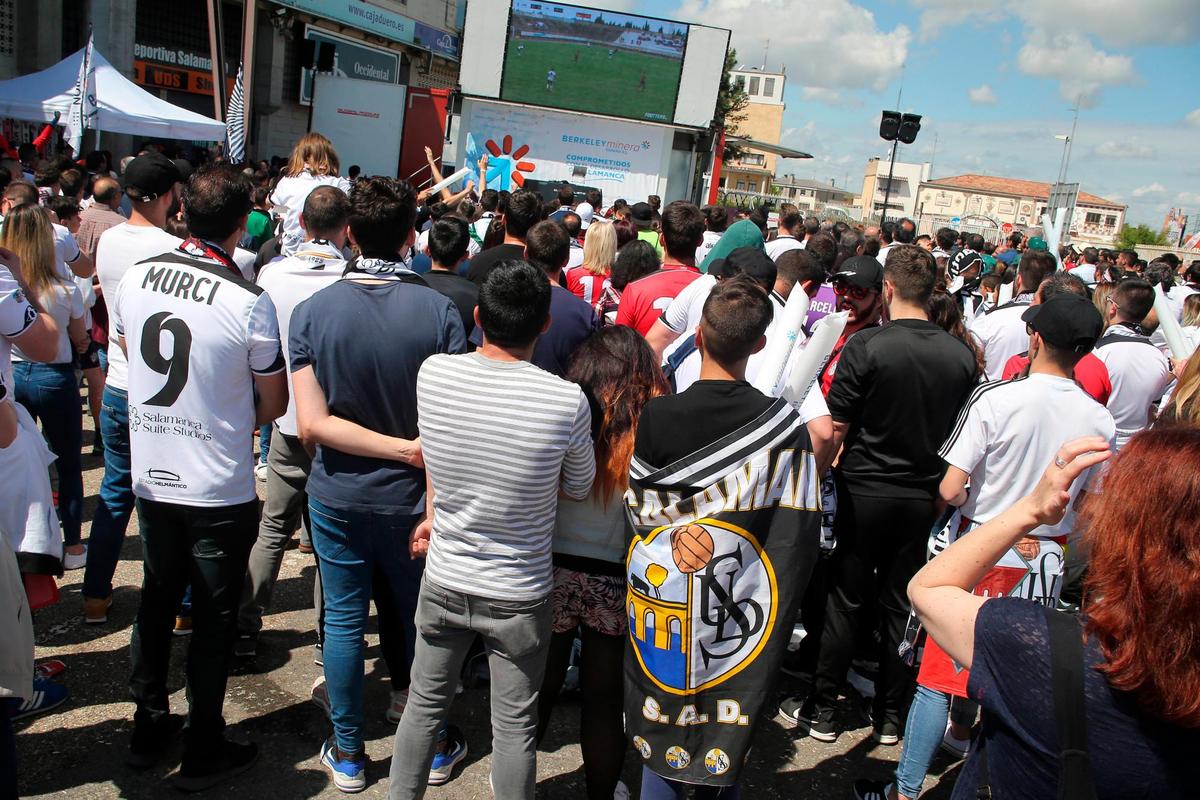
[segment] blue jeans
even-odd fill
[[[639,796],[640,800],[682,800],[687,796],[688,784],[663,778],[644,766],[642,772],[642,782]],[[694,795],[697,800],[740,800],[740,786],[735,784],[727,787],[697,786]]]
[[[943,739],[949,714],[950,696],[942,692],[918,684],[908,715],[903,747],[895,775],[897,792],[910,798],[916,798],[920,793],[929,767]]]
[[[381,571],[390,586],[403,633],[405,654],[403,669],[411,670],[416,637],[415,617],[424,565],[424,559],[410,559],[408,552],[409,536],[420,516],[329,508],[310,496],[309,509],[311,538],[317,556],[324,595],[324,669],[337,747],[344,753],[355,754],[363,751],[363,637],[366,627],[374,571]]]
[[[15,399],[22,404],[34,419],[41,421],[43,433],[51,450],[57,457],[55,462],[58,479],[58,515],[62,525],[65,545],[75,545],[81,542],[83,491],[81,458],[82,436],[82,416],[79,391],[73,364],[47,364],[21,361],[13,364]]]
[[[260,427],[259,431],[260,453],[258,463],[263,464],[267,464],[270,447],[270,443],[272,432],[272,423],[268,423]]]
[[[84,597],[106,599],[112,592],[112,582],[134,503],[132,488],[128,422],[128,399],[126,391],[107,385],[103,391],[100,421],[101,435],[104,446],[104,474],[99,493],[99,501],[93,518],[82,590]]]

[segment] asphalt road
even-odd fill
[[[59,680],[69,688],[71,698],[55,712],[16,725],[22,798],[157,798],[179,796],[163,780],[178,768],[178,746],[161,766],[141,774],[124,768],[123,757],[132,729],[133,706],[128,691],[130,626],[137,610],[141,577],[140,542],[135,534],[127,537],[115,580],[114,602],[107,625],[84,625],[80,592],[82,570],[66,573],[59,604],[35,614],[36,654],[39,659],[60,658],[69,666]],[[321,711],[310,702],[310,686],[322,672],[313,662],[314,624],[311,600],[315,561],[293,547],[286,553],[271,608],[265,618],[257,659],[230,678],[225,708],[229,737],[259,743],[261,756],[253,770],[201,796],[270,800],[341,796],[318,759],[319,748],[332,729]],[[850,798],[852,782],[858,777],[888,778],[900,748],[874,746],[868,726],[846,704],[841,721],[849,730],[833,744],[817,743],[772,720],[760,729],[744,778],[743,798]],[[465,730],[470,753],[450,783],[427,792],[434,800],[489,798],[490,730],[487,687],[469,688],[457,701],[451,718]],[[578,739],[578,704],[563,700],[538,758],[537,798],[580,798],[586,795]],[[361,798],[385,798],[394,727],[384,720],[389,685],[373,628],[368,634],[365,697],[369,786]],[[85,416],[85,542],[103,469],[101,459],[90,456],[91,420]],[[948,799],[957,765],[939,754],[923,797]],[[173,712],[186,713],[183,669],[188,639],[175,639],[171,680]],[[623,778],[636,797],[641,761],[630,749]],[[137,531],[136,514],[129,531]]]

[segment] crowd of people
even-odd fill
[[[767,210],[615,199],[564,184],[550,200],[530,190],[430,191],[342,166],[327,138],[310,132],[286,158],[241,167],[174,159],[150,144],[116,166],[106,152],[55,162],[33,146],[0,166],[0,798],[18,796],[14,722],[53,710],[67,699],[58,661],[35,663],[31,611],[58,601],[55,578],[82,569],[83,620],[108,626],[115,570],[136,508],[144,576],[130,648],[134,729],[124,764],[145,771],[184,738],[175,788],[200,792],[253,766],[258,747],[225,736],[222,711],[231,664],[254,657],[285,551],[296,534],[318,565],[312,596],[318,676],[311,697],[329,717],[331,734],[315,757],[343,793],[366,789],[364,635],[373,601],[391,690],[386,717],[396,725],[388,797],[413,799],[450,780],[468,750],[453,709],[465,664],[487,668],[492,718],[491,792],[503,800],[534,797],[537,751],[570,667],[578,670],[582,764],[590,800],[631,796],[620,776],[628,758],[641,760],[640,798],[737,798],[756,730],[770,717],[828,744],[865,714],[879,746],[904,745],[891,780],[862,776],[846,788],[859,800],[916,800],[938,748],[966,758],[953,797],[1162,797],[1195,797],[1200,763],[1200,359],[1169,351],[1159,313],[1170,312],[1192,350],[1200,340],[1200,262],[1087,248],[1050,253],[1037,230],[996,241],[946,228],[922,236],[911,219],[858,226],[806,217],[793,205]],[[85,543],[81,462],[84,408],[93,418],[105,472]],[[168,673],[173,635],[188,634],[186,721],[169,711]],[[768,389],[813,354],[815,377],[795,396]],[[825,292],[835,298],[833,315],[808,302]]]

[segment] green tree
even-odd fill
[[[1157,231],[1144,224],[1130,226],[1126,224],[1122,228],[1116,239],[1117,247],[1124,249],[1128,248],[1132,249],[1139,245],[1153,245],[1164,246],[1168,244],[1166,235],[1161,231]]]
[[[748,103],[748,94],[732,80],[730,73],[737,65],[737,51],[731,48],[727,53],[717,99],[714,119],[718,125],[724,125],[726,140],[723,157],[726,162],[742,156],[742,149],[730,143],[729,138],[739,135],[739,124],[745,121],[747,116],[745,110]]]

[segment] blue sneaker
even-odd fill
[[[68,690],[63,686],[45,679],[35,678],[33,682],[33,697],[21,699],[19,706],[15,698],[11,701],[13,708],[10,720],[15,721],[35,716],[50,711],[63,703],[68,698]]]
[[[433,761],[429,772],[428,785],[437,786],[447,783],[451,779],[454,767],[466,758],[468,750],[466,742],[460,730],[456,726],[446,725],[439,732]]]
[[[335,785],[339,790],[345,793],[356,793],[366,789],[366,777],[365,773],[366,761],[365,754],[359,754],[356,760],[345,756],[338,751],[333,736],[322,745],[320,761],[329,769]]]

